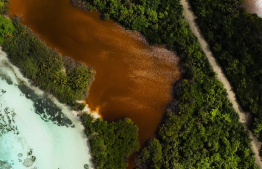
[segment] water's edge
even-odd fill
[[[14,169],[20,168],[33,167],[35,169],[58,168],[68,169],[77,168],[84,168],[84,164],[88,164],[91,169],[92,167],[90,147],[81,122],[77,116],[77,112],[73,112],[66,105],[59,103],[57,99],[51,96],[46,94],[38,88],[31,85],[29,80],[22,75],[18,68],[13,65],[7,58],[7,54],[3,52],[0,45],[0,116],[6,116],[7,109],[14,113],[14,128],[19,132],[3,132],[2,127],[0,130],[2,133],[0,141],[1,148],[0,157],[0,168],[8,169],[13,166]],[[5,122],[0,123],[0,125],[4,124]],[[24,161],[20,159],[24,157]]]

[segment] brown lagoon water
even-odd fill
[[[42,39],[50,46],[57,49],[61,53],[83,62],[94,67],[96,72],[95,79],[91,86],[89,95],[86,101],[93,111],[98,111],[105,120],[111,121],[126,117],[131,118],[139,128],[139,138],[141,145],[148,139],[154,137],[154,133],[159,123],[168,103],[171,99],[172,84],[179,79],[178,58],[171,52],[162,47],[152,47],[148,45],[140,34],[125,30],[120,26],[111,20],[105,21],[100,20],[99,12],[86,12],[71,6],[68,0],[11,0],[10,5],[10,15],[21,15],[23,19],[23,23],[31,28]]]
[[[258,15],[258,16],[262,17],[262,0],[245,0],[244,5],[249,13],[257,13]]]

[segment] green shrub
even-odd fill
[[[126,159],[135,151],[138,151],[139,147],[138,138],[138,128],[130,119],[126,118],[113,122],[109,123],[100,119],[93,119],[89,114],[84,114],[82,118],[82,122],[86,129],[86,133],[89,137],[93,159],[94,164],[97,169],[124,169],[127,167],[127,163]]]
[[[13,33],[15,29],[13,25],[11,20],[4,17],[5,16],[0,15],[0,45],[4,45],[2,44],[6,41],[4,40],[12,40],[13,36]],[[0,9],[1,7],[1,3],[3,2],[0,2]]]
[[[242,0],[215,0],[211,1],[195,0],[189,0],[195,13],[198,17],[197,22],[209,43],[213,48],[214,55],[218,60],[222,66],[229,80],[233,86],[240,104],[246,112],[251,112],[253,118],[251,122],[251,128],[254,134],[262,141],[262,96],[262,71],[261,67],[262,63],[262,42],[261,38],[262,34],[262,18],[261,18],[254,14],[248,14],[244,9],[239,7]]]
[[[228,99],[226,91],[223,87],[222,83],[215,79],[215,74],[211,69],[206,57],[203,52],[197,40],[193,35],[188,25],[183,19],[182,13],[183,9],[178,0],[146,0],[140,1],[136,0],[128,1],[102,0],[84,0],[91,9],[97,9],[103,13],[108,13],[111,18],[119,22],[126,28],[139,31],[144,35],[151,44],[165,44],[171,49],[175,50],[180,58],[182,77],[174,86],[174,99],[170,104],[159,128],[157,132],[158,137],[147,144],[140,152],[139,158],[136,160],[138,168],[184,168],[188,169],[199,168],[239,168],[252,169],[257,168],[250,145],[249,137],[243,126],[238,122],[239,118]],[[214,46],[214,50],[221,52],[224,48],[221,42],[217,42]],[[215,16],[211,17],[205,10],[200,13],[216,22]],[[198,0],[197,6],[207,3],[213,4],[214,1],[208,1]],[[229,5],[232,0],[223,0],[224,4]],[[216,37],[211,31],[208,37]],[[222,8],[225,10],[235,10],[235,8]],[[221,5],[217,7],[223,6],[221,1],[217,0]],[[213,27],[206,23],[212,30]],[[225,18],[223,22],[229,22]],[[225,23],[218,23],[225,26]],[[241,84],[245,84],[244,80]]]
[[[0,41],[2,36],[5,36],[5,40],[3,46],[3,50],[7,52],[9,58],[15,65],[19,67],[23,74],[33,82],[37,86],[38,86],[46,92],[48,92],[52,94],[56,97],[62,102],[72,106],[74,108],[78,108],[76,101],[79,100],[83,100],[86,98],[89,87],[93,77],[93,72],[91,68],[82,63],[76,62],[71,59],[67,59],[63,58],[60,54],[53,50],[49,48],[35,35],[26,27],[20,23],[19,19],[15,18],[12,23],[11,19],[7,19],[1,16],[0,25],[5,29],[0,29],[0,31],[5,32],[0,34]],[[12,38],[7,38],[8,33],[12,31]]]

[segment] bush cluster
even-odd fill
[[[20,23],[19,18],[14,18],[13,21],[4,17],[3,15],[0,15],[0,45],[3,45],[3,50],[7,52],[10,60],[14,64],[21,70],[25,77],[29,78],[33,84],[41,88],[46,92],[51,94],[58,98],[60,101],[69,105],[74,109],[81,110],[85,107],[85,104],[80,104],[76,101],[85,99],[87,95],[88,89],[93,78],[93,70],[82,63],[75,61],[68,57],[63,57],[57,52],[49,48],[31,31],[25,26]],[[128,118],[109,123],[100,119],[94,120],[91,116],[84,114],[82,118],[82,122],[85,127],[86,134],[90,139],[91,149],[93,157],[93,161],[97,169],[110,169],[115,168],[117,169],[126,168],[128,157],[135,151],[139,151],[138,134],[138,127]],[[88,166],[84,165],[86,169]]]
[[[225,72],[233,86],[241,105],[246,112],[251,112],[253,118],[251,122],[251,128],[254,134],[262,141],[262,62],[262,19],[255,14],[248,14],[244,9],[239,7],[242,1],[243,0],[215,0],[211,1],[195,0],[190,0],[194,11],[198,17],[197,21],[201,29],[213,50],[214,55],[223,67]]]
[[[89,67],[82,63],[73,61],[73,60],[68,58],[64,58],[57,52],[49,48],[35,35],[25,26],[21,24],[18,18],[14,18],[12,23],[11,19],[7,19],[2,16],[0,16],[0,26],[5,28],[2,30],[0,30],[0,44],[1,42],[1,37],[4,36],[3,50],[7,52],[8,56],[12,63],[19,67],[23,74],[32,81],[33,84],[39,87],[48,93],[52,94],[56,97],[62,102],[72,106],[75,110],[83,106],[77,103],[77,100],[83,100],[87,97],[87,93],[88,89],[93,77],[93,70]]]
[[[157,133],[158,137],[152,140],[141,150],[137,160],[136,159],[138,168],[161,168],[165,169],[174,168],[241,168],[245,169],[257,168],[250,145],[249,137],[245,129],[239,122],[239,117],[232,107],[227,97],[227,92],[223,87],[222,83],[215,79],[216,75],[211,69],[206,57],[202,51],[200,45],[197,40],[193,35],[187,23],[183,20],[182,13],[183,9],[178,0],[98,0],[85,0],[88,9],[97,9],[102,12],[106,19],[111,18],[117,21],[127,28],[141,32],[151,44],[166,44],[172,50],[176,51],[181,60],[181,65],[183,76],[174,86],[173,100],[169,106]],[[220,50],[221,46],[216,44],[215,49]],[[205,14],[215,22],[218,20]],[[204,1],[211,4],[214,1]],[[200,4],[205,3],[201,1],[195,4]]]
[[[89,114],[84,114],[82,117],[82,122],[85,127],[86,134],[89,136],[89,140],[93,157],[93,161],[97,169],[124,169],[127,167],[128,157],[135,151],[139,151],[138,134],[138,128],[130,119],[126,118],[113,122],[109,123],[100,119],[93,119]]]

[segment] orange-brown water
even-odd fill
[[[50,46],[57,49],[61,53],[83,62],[94,67],[96,72],[94,81],[91,86],[87,102],[92,110],[98,109],[103,118],[109,121],[116,120],[123,117],[129,117],[139,126],[139,140],[142,145],[148,139],[154,137],[154,133],[171,98],[171,94],[172,84],[179,78],[178,59],[174,54],[162,47],[150,47],[140,35],[140,34],[125,30],[117,24],[111,20],[105,21],[100,20],[98,12],[86,12],[71,6],[68,0],[10,0],[10,15],[22,15],[23,23],[31,28],[42,39]]]
[[[249,13],[254,13],[258,14],[258,16],[262,17],[262,0],[245,0],[243,4],[245,8],[246,8]]]

